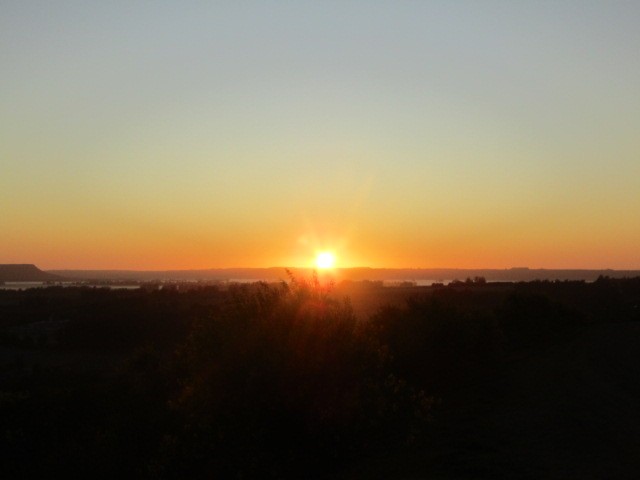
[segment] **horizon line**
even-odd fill
[[[327,270],[336,270],[340,271],[349,270],[361,270],[365,269],[372,270],[462,270],[466,271],[483,270],[497,270],[508,271],[519,270],[523,271],[542,270],[560,270],[583,271],[640,271],[640,267],[634,268],[589,267],[502,267],[504,268],[496,267],[384,267],[354,266],[352,267],[335,267]],[[285,269],[310,270],[323,271],[317,267],[307,266],[281,266],[255,267],[240,266],[236,267],[217,267],[195,268],[174,268],[152,269],[112,268],[51,268],[43,269],[43,271],[102,271],[107,272],[111,271],[128,272],[166,272],[171,271],[178,272],[199,271],[222,270],[262,270]],[[2,264],[5,265],[36,265],[34,264]]]

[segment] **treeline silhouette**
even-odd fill
[[[150,478],[311,478],[338,474],[364,462],[410,449],[438,449],[437,430],[488,384],[494,384],[506,367],[523,355],[571,340],[592,324],[640,321],[640,278],[617,280],[601,277],[595,282],[536,282],[496,285],[477,280],[430,288],[408,288],[405,305],[385,306],[367,319],[357,319],[348,298],[340,298],[340,286],[323,285],[316,279],[291,278],[289,283],[153,290],[119,290],[56,287],[18,291],[0,291],[0,468],[5,478],[65,475],[103,477],[122,475]],[[379,291],[364,283],[374,296]]]

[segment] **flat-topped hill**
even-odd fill
[[[57,275],[48,273],[41,270],[33,264],[0,264],[0,282],[27,282],[32,281],[36,282],[41,281],[53,281],[62,280],[62,277]]]

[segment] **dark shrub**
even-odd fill
[[[393,364],[399,375],[430,392],[442,393],[494,366],[500,355],[503,338],[492,315],[479,311],[458,309],[452,301],[434,297],[410,300],[405,308],[385,308],[372,318],[371,325],[382,343],[388,346],[393,359]]]
[[[546,296],[534,294],[516,293],[507,297],[502,307],[498,312],[499,324],[512,348],[526,348],[551,342],[565,337],[585,322],[582,316],[576,312],[558,303],[552,301]]]
[[[291,285],[269,286],[262,284],[236,288],[233,301],[213,316],[198,323],[180,353],[186,373],[181,393],[172,404],[178,415],[184,418],[183,427],[166,443],[164,469],[172,473],[201,475],[205,472],[216,472],[222,476],[259,477],[307,476],[336,468],[353,457],[371,454],[384,446],[406,444],[425,423],[429,410],[429,399],[415,393],[390,373],[385,349],[359,327],[348,303],[330,300],[326,289],[315,279],[310,282],[293,281]]]

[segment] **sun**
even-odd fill
[[[336,258],[334,253],[325,251],[318,253],[315,260],[316,267],[321,270],[333,268],[334,267]]]

